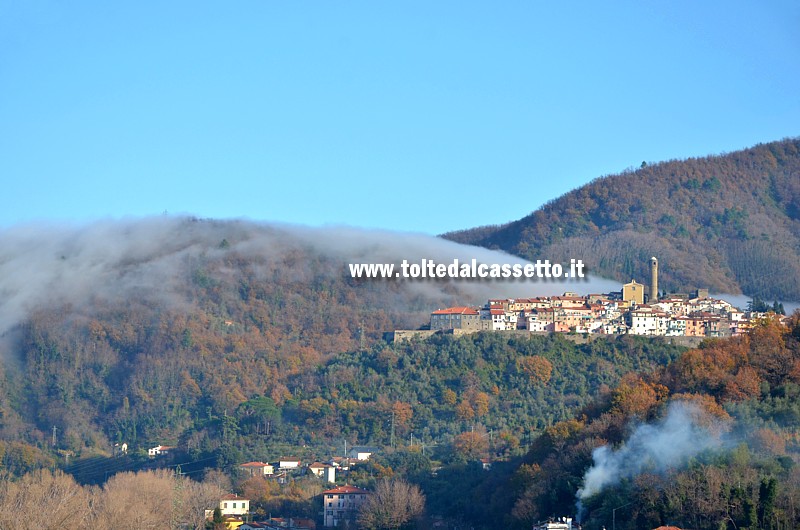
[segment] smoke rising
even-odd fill
[[[196,258],[217,256],[233,250],[243,258],[254,257],[264,260],[280,260],[298,248],[342,264],[330,271],[331,275],[344,275],[347,262],[395,262],[425,258],[445,262],[475,258],[484,263],[528,263],[504,253],[463,245],[426,235],[344,227],[311,227],[260,223],[238,220],[225,221],[199,220],[193,218],[161,216],[148,218],[99,221],[83,225],[28,224],[0,230],[0,337],[39,308],[69,303],[74,309],[89,308],[96,300],[122,301],[133,295],[155,299],[167,304],[179,305],[185,303],[179,289],[187,273],[187,263]],[[490,297],[511,297],[556,294],[569,290],[584,292],[603,292],[620,289],[618,283],[596,279],[561,282],[515,281],[473,282],[405,281],[402,288],[425,300],[457,299],[463,304],[478,304]],[[302,282],[308,272],[301,262],[290,271]]]
[[[582,501],[597,494],[607,487],[618,484],[621,480],[634,477],[644,472],[663,473],[669,469],[685,466],[689,459],[708,449],[722,446],[718,433],[723,429],[711,429],[706,426],[712,423],[706,413],[694,404],[678,401],[670,404],[665,418],[657,424],[644,424],[639,426],[622,446],[615,450],[606,445],[596,448],[593,452],[593,466],[584,474],[583,487],[576,493],[580,513]]]

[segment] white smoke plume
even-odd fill
[[[166,216],[139,219],[107,220],[80,225],[27,224],[0,230],[0,338],[38,308],[68,303],[74,308],[90,307],[94,300],[124,301],[130,295],[145,295],[174,305],[183,303],[177,291],[187,260],[232,251],[243,257],[255,256],[278,260],[294,249],[300,248],[342,264],[329,274],[346,274],[348,262],[398,263],[402,260],[432,259],[441,262],[476,259],[484,263],[528,263],[523,260],[500,252],[455,243],[428,235],[342,227],[311,228],[302,226],[259,223],[240,220],[218,221]],[[522,281],[469,282],[407,281],[403,287],[424,300],[458,299],[465,304],[483,303],[489,298],[559,294],[567,290],[585,293],[619,290],[619,284],[600,279],[560,282]],[[300,262],[292,272],[302,281],[306,272]],[[225,249],[220,246],[223,239],[229,243]]]
[[[708,429],[708,416],[695,404],[678,401],[670,404],[665,418],[657,424],[641,424],[623,445],[615,450],[606,445],[596,448],[593,452],[593,466],[584,474],[583,487],[577,491],[578,507],[580,513],[582,501],[599,493],[605,488],[618,484],[621,480],[634,477],[644,472],[662,473],[670,469],[684,467],[691,458],[710,448],[721,447],[721,440],[718,433],[723,429]]]

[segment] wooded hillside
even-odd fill
[[[476,228],[443,235],[454,241],[500,249],[534,260],[538,258],[567,262],[572,258],[582,258],[590,272],[620,281],[641,280],[648,278],[647,261],[652,255],[659,258],[660,288],[672,292],[686,292],[702,286],[719,293],[745,294],[771,300],[800,301],[800,140],[792,139],[762,145],[729,154],[647,164],[638,169],[600,178],[549,203],[524,218],[502,226]]]

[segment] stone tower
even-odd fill
[[[651,257],[650,262],[651,281],[650,282],[650,301],[654,303],[654,302],[658,301],[658,261],[656,257]]]

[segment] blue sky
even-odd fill
[[[0,227],[35,221],[77,221],[168,213],[319,225],[338,224],[433,233],[518,219],[552,199],[599,176],[654,161],[730,151],[800,134],[800,2],[466,2],[281,2],[264,0],[231,2],[64,2],[36,0],[0,0]]]

